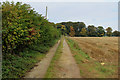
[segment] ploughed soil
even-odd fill
[[[108,66],[110,65],[111,66],[116,66],[116,70],[115,71],[116,75],[113,75],[113,77],[117,77],[118,71],[118,37],[70,37],[71,39],[78,43],[79,46],[82,50],[83,51],[91,57],[89,58],[93,58],[92,59],[101,63],[103,63]]]

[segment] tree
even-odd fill
[[[88,36],[92,37],[96,37],[97,36],[96,31],[96,27],[93,25],[89,25],[87,29],[87,32]]]
[[[65,25],[66,29],[65,33],[66,32],[69,36],[70,30],[70,26],[74,26],[73,27],[75,31],[75,36],[80,36],[80,32],[83,27],[85,27],[87,26],[83,23],[85,22],[74,22],[68,21],[70,22],[66,22],[58,23],[64,25]]]
[[[65,35],[65,31],[66,29],[65,25],[61,25],[62,36],[63,35]]]
[[[84,36],[83,37],[87,36],[87,32],[86,28],[82,28],[81,33],[80,31],[80,36]]]
[[[105,32],[103,27],[102,26],[98,26],[97,30],[97,34],[99,38],[100,37],[104,36]]]
[[[69,34],[72,38],[75,34],[75,32],[73,27],[71,25],[70,27],[70,32]]]
[[[61,29],[62,24],[58,23],[57,24],[56,23],[57,29]]]
[[[80,36],[80,33],[83,27],[84,28],[87,26],[83,23],[85,22],[75,22],[74,24],[73,22],[73,26],[75,31],[75,36]]]
[[[106,35],[110,37],[111,35],[112,37],[112,29],[113,28],[109,27],[105,30],[107,31]]]
[[[115,36],[120,36],[120,32],[115,30],[112,35]]]
[[[58,24],[65,25],[66,29],[66,32],[65,30],[66,34],[68,34],[69,36],[70,30],[70,26],[72,26],[72,22],[63,22]]]

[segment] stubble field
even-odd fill
[[[71,39],[78,44],[79,48],[93,60],[86,60],[84,61],[83,59],[82,63],[78,64],[81,70],[81,72],[84,74],[81,76],[85,77],[87,75],[88,78],[91,77],[89,78],[94,77],[106,77],[111,78],[111,77],[113,78],[118,77],[118,37],[70,37],[70,39]],[[101,66],[95,65],[95,63],[97,64],[101,64]]]

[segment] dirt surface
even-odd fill
[[[57,64],[58,66],[59,64],[59,69],[57,73],[55,74],[57,74],[57,78],[81,78],[80,73],[79,67],[77,65],[73,57],[68,45],[64,39],[63,46],[63,51],[61,56]]]
[[[78,42],[79,45],[81,49],[94,59],[98,60],[100,62],[110,62],[117,65],[118,63],[118,37],[85,37],[79,38],[81,37],[77,38],[79,37],[72,37],[74,38],[70,38]]]
[[[56,46],[52,46],[54,47],[50,49],[46,56],[43,60],[36,64],[38,66],[34,67],[29,73],[28,72],[24,78],[44,78],[46,72],[48,68],[53,56],[54,56],[54,52],[55,53],[58,46],[60,42],[59,40],[57,44],[54,45]]]
[[[98,61],[100,63],[104,63],[104,67],[106,68],[110,68],[112,71],[112,69],[116,71],[115,72],[113,75],[108,76],[109,78],[112,77],[112,78],[117,77],[118,73],[118,37],[70,37],[71,39],[78,43],[79,46],[82,50],[83,51],[90,56],[90,58],[94,60],[94,61]],[[83,67],[82,71],[84,69]],[[86,64],[88,63],[83,63]]]

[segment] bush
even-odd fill
[[[31,6],[27,4],[23,4],[19,2],[16,3],[16,4],[13,2],[9,3],[11,2],[3,2],[2,7],[2,18],[3,16],[2,21],[3,19],[2,24],[3,24],[2,31],[3,35],[2,33],[2,39],[3,49],[2,49],[4,54],[7,53],[13,53],[18,54],[18,52],[22,51],[24,47],[25,48],[29,46],[29,45],[33,45],[34,43],[39,44],[37,43],[41,44],[48,43],[48,45],[53,41],[58,38],[60,34],[58,30],[54,27],[56,25],[53,23],[47,22],[49,21],[43,18],[45,17],[41,17],[43,16],[39,14],[30,7]]]
[[[2,70],[2,77],[5,78],[19,78],[24,76],[24,74],[32,68],[34,67],[35,63],[39,61],[39,60],[36,59],[36,57],[40,56],[39,59],[43,58],[45,54],[40,54],[42,53],[46,53],[49,49],[50,47],[54,45],[57,39],[59,39],[60,35],[60,34],[59,30],[54,27],[57,26],[53,23],[51,23],[35,11],[30,6],[30,5],[19,3],[21,2],[17,2],[16,4],[13,2],[3,2],[2,7],[2,51],[3,55]]]

